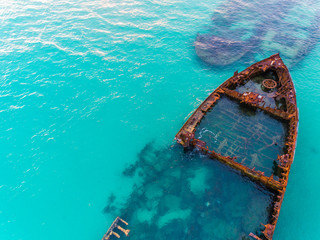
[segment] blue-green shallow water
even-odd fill
[[[121,207],[118,206],[116,195],[110,197],[110,201],[104,210],[105,214],[120,215],[129,222],[131,231],[130,240],[153,239],[212,239],[221,240],[248,239],[248,234],[252,232],[259,235],[263,227],[260,223],[267,223],[269,219],[274,195],[262,187],[241,176],[219,162],[212,160],[196,151],[183,151],[181,146],[172,146],[167,148],[157,149],[152,142],[145,146],[138,156],[138,161],[123,172],[126,177],[141,177],[142,183],[135,186],[128,202]]]
[[[124,169],[137,160],[137,154],[152,140],[157,139],[157,147],[162,148],[172,144],[172,139],[184,122],[187,115],[193,111],[209,93],[237,70],[247,67],[241,61],[225,68],[212,68],[202,63],[197,57],[192,45],[197,33],[209,24],[212,13],[223,1],[108,1],[12,1],[0,2],[1,31],[0,46],[0,76],[1,80],[0,99],[0,157],[0,239],[100,239],[112,221],[111,217],[104,213],[110,194],[116,192],[117,198],[125,202],[131,192],[132,184],[139,184],[121,175]],[[319,76],[320,56],[320,47],[318,43],[298,64],[289,69],[296,87],[300,118],[297,150],[274,239],[320,239],[319,221],[320,215],[320,180],[318,173],[320,152],[318,144],[320,112],[319,108],[320,92]],[[296,11],[307,12],[311,9],[320,10],[320,5],[305,0]],[[302,18],[295,21],[307,21]]]

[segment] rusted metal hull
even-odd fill
[[[296,143],[298,123],[298,111],[296,101],[296,96],[292,80],[288,70],[281,59],[278,53],[266,59],[256,63],[239,73],[235,72],[234,76],[228,79],[209,95],[205,101],[201,104],[186,122],[177,134],[175,138],[184,148],[195,147],[202,152],[230,167],[239,171],[240,173],[254,181],[257,182],[276,193],[273,208],[269,222],[264,225],[265,229],[259,237],[250,232],[250,237],[257,239],[272,239],[275,227],[278,219],[281,206],[288,181],[288,177],[291,165],[293,161]],[[263,172],[237,161],[237,156],[230,156],[219,153],[216,149],[209,149],[208,143],[195,137],[199,124],[211,109],[220,101],[222,97],[226,97],[241,104],[244,108],[248,108],[258,110],[282,122],[286,123],[286,130],[284,146],[283,150],[274,161],[278,170],[278,178],[274,177],[273,172],[269,177]],[[250,79],[258,75],[270,72],[275,74],[277,86],[271,93],[261,94],[254,91],[250,91],[242,92],[238,90],[251,81]],[[282,108],[271,104],[274,102],[279,103],[282,100]]]
[[[117,239],[121,238],[121,236],[128,237],[129,235],[130,230],[126,229],[125,230],[122,226],[121,228],[121,224],[125,226],[128,226],[128,223],[119,217],[117,217],[113,222],[106,233],[104,235],[102,239],[102,240],[106,240]]]

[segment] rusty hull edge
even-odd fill
[[[106,233],[104,235],[102,239],[103,240],[108,240],[111,238],[109,237],[116,236],[118,238],[120,238],[120,234],[112,230],[117,229],[119,230],[117,231],[121,231],[127,238],[129,235],[130,230],[122,228],[119,224],[119,222],[121,222],[125,225],[128,226],[128,223],[119,217],[117,217],[113,222]]]
[[[273,211],[271,215],[270,223],[265,225],[265,229],[262,233],[263,237],[268,240],[272,239],[276,224],[278,219],[288,180],[288,177],[294,157],[296,143],[298,123],[298,111],[296,103],[296,96],[294,86],[291,77],[287,68],[278,54],[275,54],[266,59],[256,63],[239,73],[235,71],[234,76],[223,83],[207,97],[205,101],[201,104],[181,128],[174,139],[184,147],[195,146],[201,151],[213,158],[237,170],[254,181],[258,182],[262,184],[276,192],[276,196],[273,205]],[[267,113],[277,118],[287,121],[289,126],[287,138],[285,143],[286,147],[286,153],[277,158],[278,165],[282,172],[279,181],[274,180],[273,176],[267,177],[262,172],[254,170],[234,161],[234,158],[227,156],[223,156],[213,151],[208,149],[205,142],[194,138],[194,134],[197,126],[203,117],[209,110],[224,94],[227,95],[252,107],[258,108]],[[278,96],[285,99],[287,109],[284,111],[274,109],[269,106],[262,106],[257,103],[247,101],[239,94],[235,91],[228,89],[242,83],[246,79],[262,71],[264,72],[267,70],[273,70],[277,73],[281,86],[277,92]],[[261,239],[252,233],[249,235],[256,239]]]

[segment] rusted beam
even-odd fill
[[[262,240],[262,239],[255,235],[256,234],[250,233],[249,236],[257,240]]]
[[[211,157],[239,171],[246,176],[253,180],[261,183],[267,187],[274,190],[281,190],[283,189],[283,185],[279,182],[273,179],[273,176],[268,177],[266,176],[261,172],[256,171],[245,166],[238,162],[234,161],[235,157],[223,156],[220,154],[212,150],[209,150],[205,142],[202,141],[197,139],[193,139],[192,144],[196,147],[203,152],[207,154]]]
[[[111,225],[108,230],[103,237],[102,240],[109,240],[110,238],[110,237],[114,236],[118,238],[120,238],[120,234],[114,231],[114,229],[119,229],[117,230],[121,231],[127,238],[129,235],[130,230],[126,229],[125,229],[119,225],[119,222],[121,222],[126,225],[128,225],[128,223],[119,217],[117,217],[113,222]]]
[[[265,112],[269,113],[269,114],[281,119],[288,120],[292,117],[293,117],[293,115],[281,110],[276,109],[264,106],[259,104],[261,102],[252,102],[247,100],[244,96],[244,94],[239,93],[233,90],[228,89],[224,89],[226,95],[232,98],[237,100],[242,103],[244,103],[252,107],[261,109],[262,110]]]

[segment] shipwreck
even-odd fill
[[[177,134],[175,138],[178,143],[165,147],[158,147],[152,142],[148,143],[138,155],[137,161],[126,168],[123,175],[132,178],[138,177],[141,183],[134,188],[127,201],[120,205],[111,198],[103,212],[117,217],[103,237],[103,240],[122,239],[138,240],[151,239],[185,239],[200,240],[204,239],[227,240],[272,240],[284,197],[291,165],[293,161],[296,143],[298,123],[298,112],[294,87],[288,70],[278,53],[249,67],[241,72],[237,72],[210,94],[189,118]]]
[[[294,158],[298,125],[298,113],[295,90],[289,71],[277,53],[268,58],[254,64],[241,72],[235,72],[233,76],[223,83],[206,98],[190,117],[176,135],[175,140],[186,149],[195,148],[212,159],[230,167],[243,176],[273,192],[275,196],[269,216],[269,221],[263,224],[265,229],[258,233],[248,232],[248,238],[259,240],[264,239],[271,240],[277,223],[287,184],[291,165]]]

